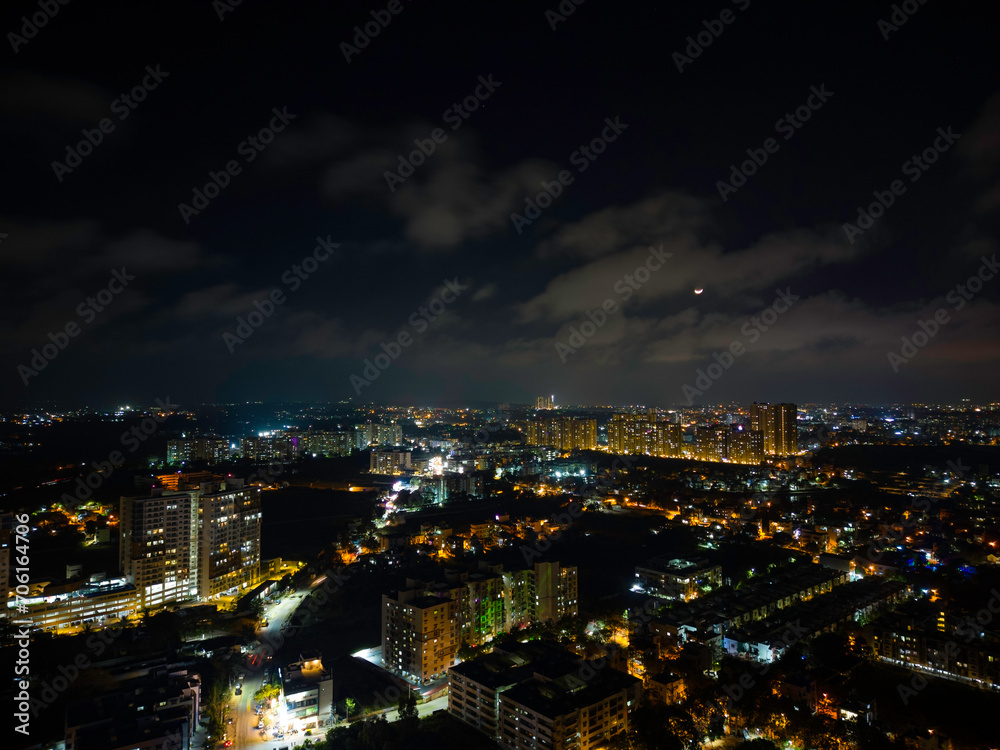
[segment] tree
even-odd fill
[[[419,718],[416,706],[417,706],[416,696],[413,691],[407,688],[399,698],[397,709],[399,721],[403,722],[404,726],[411,727],[415,725]]]
[[[210,729],[215,733],[220,732],[225,724],[225,719],[231,697],[231,689],[223,682],[217,681],[210,690],[206,708],[210,722]]]
[[[268,684],[265,684],[254,693],[254,699],[259,702],[267,702],[274,698],[278,698],[280,694],[281,689],[279,685],[272,683]]]
[[[462,640],[457,651],[457,657],[463,661],[465,661],[476,657],[477,651],[476,649],[472,647],[466,639],[462,639]]]
[[[255,598],[251,603],[249,609],[250,614],[258,621],[263,620],[265,613],[265,607],[263,601],[259,598]]]
[[[349,721],[350,713],[356,709],[356,702],[352,698],[348,697],[345,701],[346,715],[346,720]]]

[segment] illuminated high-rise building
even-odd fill
[[[608,426],[608,445],[611,452],[628,455],[648,455],[664,457],[680,457],[683,452],[683,433],[681,425],[673,422],[659,421],[651,414],[615,414]]]
[[[368,423],[355,426],[355,447],[359,450],[363,450],[373,445],[389,445],[394,446],[402,444],[402,427],[397,424]]]
[[[648,443],[648,451],[651,455],[663,457],[681,457],[683,453],[683,432],[681,424],[670,422],[657,422],[651,426]]]
[[[259,581],[260,573],[260,532],[261,514],[260,487],[243,487],[243,479],[199,483],[197,487],[182,491],[160,488],[150,497],[122,497],[120,505],[120,546],[121,566],[126,579],[135,586],[141,608],[155,608],[174,601],[182,601],[196,597],[207,600],[223,595],[244,593]]]
[[[749,464],[759,464],[764,458],[764,449],[763,434],[758,430],[749,429],[744,425],[734,425],[730,430],[728,437],[728,460],[734,463]]]
[[[764,452],[768,455],[790,455],[798,452],[797,435],[797,409],[795,404],[787,403],[774,404],[760,403],[753,403],[750,408],[750,429],[762,432],[764,443]]]
[[[198,437],[167,441],[167,463],[173,465],[180,465],[194,461],[203,461],[209,464],[218,464],[229,460],[233,451],[229,440],[217,437]]]
[[[563,417],[546,419],[528,423],[526,427],[528,445],[551,446],[564,451],[576,449],[585,449],[592,450],[597,448],[597,430],[596,419]]]
[[[627,455],[643,455],[647,453],[648,443],[647,433],[651,430],[652,423],[645,415],[615,414],[608,426],[608,441],[609,449],[615,453]]]
[[[700,427],[695,429],[695,446],[697,459],[708,461],[720,462],[727,458],[728,448],[728,428],[716,425],[711,427]]]
[[[505,572],[501,566],[481,563],[478,571],[447,574],[447,582],[434,583],[408,580],[408,588],[382,597],[382,630],[383,666],[395,673],[420,680],[434,679],[456,663],[458,649],[463,642],[478,647],[519,626],[541,621],[554,621],[579,614],[577,568],[554,562],[539,562],[524,570]]]
[[[541,410],[549,410],[555,408],[554,394],[548,396],[540,396],[536,397],[536,409]]]
[[[159,608],[168,603],[188,600],[197,596],[198,588],[199,539],[198,534],[198,500],[192,492],[169,492],[146,498],[122,497],[120,505],[120,544],[121,566],[125,578],[135,586],[140,608]]]

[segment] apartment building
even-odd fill
[[[407,580],[407,589],[382,597],[382,635],[383,663],[388,670],[417,681],[433,679],[455,664],[459,647],[463,644],[478,647],[517,627],[534,622],[560,619],[565,616],[579,614],[577,569],[557,562],[535,563],[531,569],[504,572],[502,566],[483,563],[474,571],[446,571],[442,582]]]
[[[1000,630],[991,623],[984,625],[971,612],[964,615],[953,614],[926,602],[914,602],[876,620],[872,625],[874,650],[878,658],[889,663],[917,669],[944,678],[983,688],[1000,689]],[[994,591],[988,610],[993,611],[992,605],[1000,599],[1000,592]]]
[[[457,602],[447,597],[424,595],[421,590],[400,591],[395,597],[382,595],[382,663],[387,670],[416,681],[426,681],[441,676],[454,664],[458,647],[459,622],[457,614]]]
[[[658,597],[688,601],[722,585],[722,570],[720,565],[710,563],[706,558],[700,558],[692,560],[676,559],[661,556],[650,560],[645,564],[636,566],[634,590],[641,591]]]
[[[244,480],[198,475],[196,485],[179,475],[168,475],[176,489],[154,488],[151,497],[122,497],[120,504],[120,545],[121,567],[126,578],[136,587],[141,608],[156,608],[173,601],[182,601],[197,597],[205,600],[244,593],[258,583],[260,575],[260,535],[261,513],[260,487],[244,487]]]
[[[530,680],[503,691],[499,697],[499,743],[510,750],[595,750],[607,746],[611,739],[628,730],[630,717],[641,697],[643,681],[608,666],[605,659],[592,662],[582,661],[576,669],[555,679],[536,674]]]

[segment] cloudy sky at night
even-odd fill
[[[287,6],[246,0],[220,17],[222,2],[67,4],[31,36],[22,29],[39,5],[21,0],[5,5],[0,88],[4,198],[0,210],[4,336],[0,360],[4,405],[124,401],[345,400],[409,403],[524,401],[552,392],[560,403],[685,404],[682,388],[737,343],[744,351],[695,403],[765,400],[870,402],[995,400],[1000,348],[1000,269],[992,270],[1000,211],[1000,92],[994,24],[984,5],[962,6],[931,0],[893,27],[891,3],[770,4],[752,0],[692,4],[584,2],[560,19],[558,3],[433,4],[344,2]],[[384,372],[360,389],[349,380],[401,335],[409,342]],[[888,359],[940,309],[948,318],[908,362]],[[271,295],[283,300],[242,343],[224,337]],[[197,213],[179,208],[229,164],[228,184]],[[531,223],[511,220],[563,172],[564,183]],[[844,230],[877,197],[893,201],[865,231]],[[79,329],[52,358],[41,351],[69,323]],[[328,259],[297,266],[313,254],[319,238],[339,245]],[[749,178],[735,186],[731,172],[756,154]],[[355,47],[356,25],[379,33]],[[434,152],[410,160],[417,139]],[[101,311],[86,306],[108,284]],[[794,301],[773,307],[779,291]]]

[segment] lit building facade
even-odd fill
[[[787,403],[772,404],[762,403],[755,403],[750,406],[750,429],[760,431],[763,435],[765,455],[790,455],[798,452],[797,429],[797,408],[795,404]]]
[[[660,421],[653,415],[615,414],[608,426],[608,448],[614,453],[626,455],[649,455],[661,457],[679,457],[683,455],[683,434],[681,425],[672,421]]]
[[[634,588],[655,596],[670,599],[691,600],[705,592],[722,586],[722,570],[720,565],[712,564],[705,559],[689,560],[658,557],[636,567]]]
[[[142,608],[156,608],[172,601],[182,601],[196,597],[207,600],[224,595],[239,595],[256,585],[260,577],[261,491],[259,487],[244,487],[241,479],[230,479],[225,481],[208,481],[186,491],[158,490],[149,498],[122,497],[120,504],[120,544],[121,566],[127,580],[135,586]]]
[[[315,431],[307,434],[301,438],[304,453],[319,456],[331,457],[336,456],[349,456],[356,445],[354,438],[350,433],[333,431]]]
[[[398,591],[395,596],[382,595],[382,641],[384,666],[402,676],[419,681],[436,678],[455,663],[458,649],[463,643],[478,647],[519,626],[539,621],[555,620],[579,613],[577,570],[575,566],[561,566],[558,562],[536,563],[532,569],[506,572],[499,566],[485,566],[478,572],[460,574],[443,583],[409,581],[409,589]]]
[[[325,726],[332,719],[333,705],[333,685],[331,672],[324,668],[320,654],[300,655],[300,660],[290,664],[282,671],[283,681],[282,686],[286,715],[294,724],[296,729],[301,730]]]
[[[199,525],[198,501],[196,495],[188,493],[173,493],[145,498],[120,498],[120,561],[123,574],[136,587],[141,608],[159,608],[170,602],[183,601],[197,596],[198,585],[199,547],[198,529]]]
[[[356,425],[354,433],[355,437],[355,447],[360,451],[372,446],[390,445],[395,446],[402,444],[402,427],[397,424],[366,423],[361,425]]]
[[[30,620],[33,628],[56,631],[80,628],[88,624],[99,627],[110,620],[114,621],[134,615],[141,609],[138,591],[123,578],[95,583],[82,584],[71,590],[54,594],[22,597],[22,603],[27,606],[27,611],[18,613],[14,600],[7,601],[8,616],[20,620]]]
[[[230,460],[232,453],[231,445],[228,440],[216,437],[199,437],[168,441],[167,448],[167,463],[173,465],[181,465],[195,461],[203,461],[210,464],[221,463]]]
[[[559,450],[567,451],[577,449],[595,450],[597,446],[597,424],[595,419],[563,417],[559,418],[544,419],[536,422],[528,422],[526,431],[528,445],[552,446]]]
[[[410,451],[388,451],[372,450],[370,456],[370,472],[380,474],[397,475],[402,473],[411,469],[411,459],[412,455]]]

